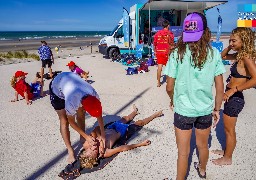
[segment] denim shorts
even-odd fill
[[[223,113],[231,117],[238,117],[238,115],[242,110],[245,104],[244,97],[242,92],[238,91],[239,92],[234,93],[231,97],[230,96],[228,101],[224,103],[224,108]],[[229,91],[227,90],[231,89],[227,87],[225,91]]]
[[[212,123],[212,114],[207,115],[198,117],[189,117],[183,116],[177,113],[174,113],[174,126],[182,130],[189,130],[193,128],[194,127],[198,129],[206,129],[210,127],[211,127]]]

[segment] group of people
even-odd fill
[[[173,41],[173,35],[169,30],[169,25],[167,21],[162,22],[164,29],[155,35],[154,45],[158,63],[157,80],[157,86],[161,86],[160,81],[162,66],[166,65],[164,73],[167,77],[166,91],[170,99],[170,109],[174,111],[174,122],[176,141],[178,150],[177,163],[177,174],[176,179],[181,180],[185,179],[187,173],[192,129],[195,128],[196,142],[199,154],[199,161],[194,164],[200,178],[206,178],[206,168],[209,156],[208,139],[211,131],[211,127],[215,128],[220,119],[220,112],[223,100],[224,102],[223,118],[226,137],[226,145],[225,150],[214,150],[213,152],[222,156],[212,162],[217,165],[228,165],[232,164],[232,157],[236,144],[236,134],[235,129],[238,115],[242,110],[245,104],[244,100],[243,91],[256,86],[256,69],[255,60],[256,54],[254,42],[256,37],[250,28],[239,27],[233,30],[231,34],[228,48],[227,46],[220,55],[219,51],[211,46],[211,32],[207,25],[207,21],[204,15],[198,12],[194,12],[187,15],[184,21],[183,32],[175,47]],[[130,125],[127,124],[137,115],[138,109],[134,105],[132,113],[113,123],[104,128],[104,123],[102,115],[102,105],[98,94],[94,88],[84,80],[90,72],[85,72],[76,66],[74,62],[67,64],[72,72],[63,72],[53,77],[49,87],[51,104],[58,115],[60,122],[60,131],[65,144],[68,150],[68,163],[75,161],[75,156],[70,139],[69,125],[79,134],[84,150],[80,156],[83,167],[90,168],[94,166],[98,158],[103,157],[109,157],[119,152],[150,144],[149,140],[137,144],[121,146],[113,149],[113,144],[126,133],[127,129]],[[85,111],[97,119],[99,126],[89,134],[85,134]],[[223,75],[226,71],[221,59],[234,60],[229,80],[224,91]],[[14,86],[16,91],[20,94],[29,99],[30,95],[24,91],[18,90],[18,85],[25,82],[25,78],[26,73],[22,72],[15,74],[17,81]],[[162,111],[160,111],[147,118],[135,122],[135,126],[144,126],[155,118],[162,115]],[[51,63],[48,59],[45,63],[42,59],[42,70],[47,63],[49,68],[51,68]],[[212,88],[215,84],[216,94],[214,98]],[[188,28],[187,25],[193,25],[193,28]],[[232,49],[235,53],[229,54]],[[80,77],[76,74],[73,72],[80,73]],[[40,71],[42,76],[43,70]]]
[[[20,95],[20,96],[26,100],[27,105],[28,105],[32,104],[32,100],[38,97],[43,97],[44,95],[43,87],[44,85],[44,79],[45,75],[44,73],[44,69],[47,65],[49,69],[49,73],[47,75],[48,79],[52,79],[54,75],[58,73],[59,72],[53,72],[52,69],[52,64],[54,64],[54,57],[52,53],[51,48],[47,45],[46,41],[41,41],[42,45],[39,47],[38,52],[41,62],[42,63],[40,73],[38,71],[34,80],[29,84],[25,80],[27,73],[23,71],[19,70],[15,72],[14,76],[12,76],[10,82],[15,91],[15,99],[11,100],[11,102],[14,102],[19,100],[18,96]],[[78,75],[86,81],[87,81],[89,73],[89,71],[85,71],[80,68],[74,61],[70,61],[67,65],[70,71]]]
[[[174,112],[174,121],[177,149],[178,147],[177,170],[177,179],[183,180],[186,176],[188,167],[188,161],[190,150],[190,143],[193,126],[195,128],[196,142],[199,154],[199,162],[193,163],[196,169],[200,178],[206,178],[206,167],[209,156],[208,141],[211,127],[215,128],[219,121],[222,102],[224,101],[223,119],[226,138],[226,146],[224,150],[213,150],[212,152],[223,157],[211,161],[217,165],[228,165],[232,164],[232,157],[236,144],[236,134],[235,129],[238,115],[242,110],[245,104],[244,100],[243,91],[251,88],[256,85],[256,70],[255,59],[256,55],[255,44],[255,34],[250,28],[240,27],[234,29],[231,33],[228,47],[223,50],[221,54],[214,48],[210,45],[211,33],[207,25],[207,21],[204,15],[195,12],[187,15],[184,21],[183,28],[183,33],[169,57],[164,73],[167,77],[167,82],[166,91],[170,98],[170,107]],[[234,60],[235,62],[231,68],[231,73],[224,92],[223,75],[226,71],[221,59]],[[213,99],[212,88],[213,84],[215,84],[216,94]],[[194,28],[187,28],[190,24]],[[232,49],[236,53],[229,53]]]

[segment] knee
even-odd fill
[[[201,150],[208,150],[208,144],[206,143],[207,144],[200,143],[198,143],[196,144],[198,149]]]
[[[139,120],[134,123],[139,126],[143,126],[144,124],[142,120]]]
[[[178,158],[183,158],[188,159],[189,155],[189,152],[178,152]]]
[[[235,129],[236,128],[233,128],[225,127],[225,131],[226,135],[233,136],[236,134]]]

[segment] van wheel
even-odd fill
[[[109,51],[109,55],[108,53],[109,58],[114,59],[116,59],[118,57],[119,53],[118,49],[116,48],[111,48]]]

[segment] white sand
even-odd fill
[[[153,180],[171,177],[175,180],[177,151],[173,126],[173,113],[169,109],[169,99],[165,91],[165,84],[159,88],[156,87],[156,66],[150,68],[150,72],[131,76],[126,75],[125,67],[118,63],[111,62],[107,59],[102,58],[101,54],[96,53],[91,55],[84,55],[79,58],[73,57],[57,58],[52,70],[56,70],[69,71],[65,65],[68,61],[73,60],[84,69],[90,71],[90,80],[96,81],[92,85],[99,93],[103,105],[105,121],[116,120],[120,117],[129,113],[132,108],[132,104],[136,104],[140,112],[136,119],[143,118],[160,109],[164,109],[164,116],[156,119],[141,130],[136,138],[130,142],[139,142],[145,139],[150,139],[153,143],[149,146],[140,148],[126,152],[121,153],[110,163],[102,170],[87,174],[82,174],[78,179],[93,179],[129,180],[134,179],[138,180],[142,179]],[[0,101],[1,122],[0,129],[0,179],[8,180],[19,179],[58,179],[58,174],[66,165],[67,152],[59,131],[59,121],[56,113],[50,103],[49,96],[34,101],[31,106],[26,106],[24,100],[12,104],[10,100],[14,98],[14,91],[9,84],[9,80],[16,70],[22,70],[29,73],[27,76],[27,82],[31,82],[36,72],[40,70],[41,62],[28,62],[23,63],[0,66]],[[255,88],[244,92],[246,104],[244,109],[240,115],[237,125],[237,146],[234,154],[233,165],[225,167],[219,167],[214,165],[209,161],[207,172],[208,179],[256,179],[256,140],[254,127],[256,127],[255,114]],[[195,169],[193,167],[193,162],[197,161],[195,146],[195,140],[193,137],[192,144],[193,155],[188,177],[189,180],[199,179]],[[212,149],[220,148],[220,144],[214,130],[213,129],[210,145]],[[86,119],[87,132],[89,132],[95,124],[96,120],[88,116]],[[73,144],[78,145],[79,135],[71,128],[71,139]],[[218,129],[218,137],[222,137],[221,141],[223,142],[223,130],[220,122]],[[45,80],[45,91],[48,90],[49,81]],[[210,154],[210,160],[218,156]]]

